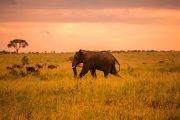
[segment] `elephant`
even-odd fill
[[[72,63],[72,68],[74,73],[74,77],[77,78],[77,73],[76,66],[77,68],[78,64],[83,63],[83,66],[81,71],[78,77],[81,78],[88,73],[89,69],[90,70],[92,77],[96,78],[97,77],[96,72],[96,70],[99,70],[104,72],[104,77],[107,78],[109,74],[109,73],[115,76],[119,77],[119,75],[118,73],[120,70],[120,65],[116,58],[108,51],[92,51],[82,50],[80,49],[79,51],[75,53]],[[119,66],[119,70],[117,71],[116,67],[115,66],[116,62]]]

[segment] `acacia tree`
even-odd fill
[[[8,48],[14,47],[16,49],[16,53],[18,53],[20,48],[24,48],[29,45],[28,44],[25,40],[17,39],[13,39],[15,40],[10,41],[8,45],[7,44]]]

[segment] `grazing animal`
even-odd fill
[[[40,69],[43,68],[43,65],[37,64],[35,66]]]
[[[161,63],[162,64],[166,62],[164,61],[160,61],[157,63]]]
[[[21,65],[15,64],[11,67],[14,68],[22,69],[24,67]]]
[[[50,64],[46,67],[48,67],[48,69],[54,69],[58,68],[59,65]]]
[[[12,70],[13,68],[9,66],[7,66],[6,69],[8,70]]]
[[[39,69],[33,66],[26,66],[25,69],[26,67],[26,71],[31,72],[38,72],[39,70]]]
[[[92,77],[96,77],[96,70],[99,70],[104,72],[104,77],[108,77],[109,73],[110,73],[118,77],[119,77],[118,71],[119,73],[120,69],[120,65],[116,58],[109,52],[107,51],[93,51],[79,50],[79,51],[75,53],[74,58],[72,63],[72,67],[74,74],[75,79],[77,76],[77,72],[76,68],[78,64],[83,63],[82,71],[80,72],[79,77],[80,78],[81,78],[88,73],[89,69],[90,70]],[[119,70],[117,71],[115,66],[116,62],[119,66]]]

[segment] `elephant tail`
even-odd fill
[[[121,71],[120,70],[120,65],[117,59],[110,53],[109,53],[114,59],[116,64],[117,63],[119,66],[119,70],[117,72]]]
[[[117,72],[121,71],[120,70],[120,65],[118,61],[117,60],[116,58],[115,61],[119,66],[119,70]]]

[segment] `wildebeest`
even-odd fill
[[[83,67],[81,73],[80,71],[79,77],[81,78],[90,70],[92,76],[95,77],[96,77],[96,70],[99,70],[104,72],[104,77],[108,77],[109,72],[110,73],[116,76],[119,76],[118,72],[120,71],[120,65],[116,58],[109,52],[107,51],[93,51],[79,50],[79,51],[75,53],[74,58],[72,63],[72,67],[74,74],[75,79],[77,76],[77,72],[76,68],[78,64],[83,63]],[[119,66],[119,70],[117,71],[115,66],[116,62]]]
[[[47,65],[48,69],[54,69],[58,68],[59,65],[51,64],[49,64]]]
[[[15,68],[22,69],[24,67],[21,65],[15,64],[11,66],[13,67],[11,68]]]
[[[40,69],[43,68],[43,65],[39,64],[34,65]]]
[[[8,70],[12,70],[13,68],[9,66],[7,66],[6,69]]]
[[[26,71],[31,72],[38,72],[39,70],[37,67],[33,66],[26,66],[25,69],[26,67]]]

